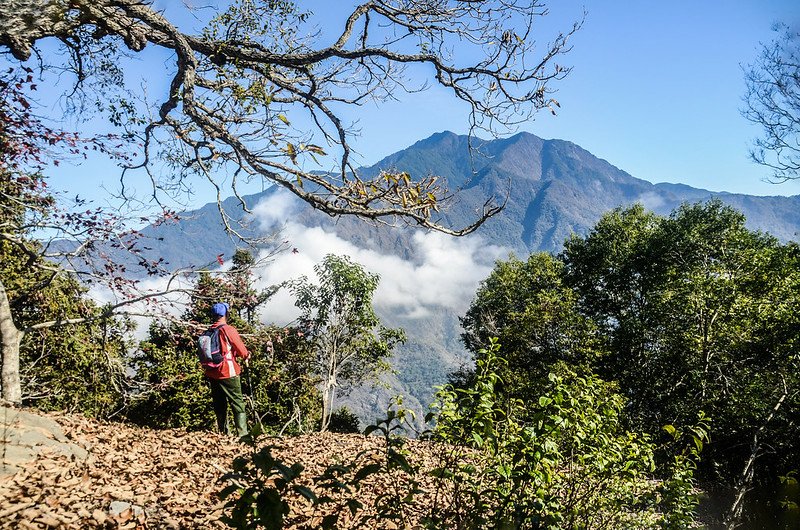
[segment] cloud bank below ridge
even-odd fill
[[[416,258],[412,261],[356,246],[319,226],[309,227],[293,220],[300,205],[299,201],[287,192],[279,191],[257,205],[252,212],[264,230],[281,230],[280,238],[289,242],[294,251],[281,253],[259,273],[259,288],[304,276],[312,280],[316,278],[313,267],[328,254],[346,255],[369,271],[380,275],[380,283],[374,298],[376,310],[382,314],[396,314],[409,319],[424,318],[439,309],[445,309],[459,315],[465,312],[481,281],[489,274],[496,259],[508,256],[509,250],[503,247],[488,244],[477,236],[457,238],[439,233],[417,231],[412,237]],[[281,290],[267,305],[263,315],[264,319],[280,325],[286,325],[298,316],[292,297],[286,290]]]

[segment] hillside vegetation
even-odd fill
[[[641,204],[647,209],[665,217],[685,202],[691,204],[716,199],[744,214],[745,228],[771,234],[781,242],[793,241],[800,230],[800,197],[763,197],[710,191],[677,184],[655,184],[639,179],[572,143],[561,140],[546,140],[527,133],[489,141],[471,140],[477,151],[471,151],[469,137],[442,131],[361,170],[372,178],[387,169],[439,176],[447,189],[460,191],[442,212],[454,225],[468,225],[487,196],[508,194],[505,208],[479,228],[474,235],[480,242],[468,241],[461,247],[499,245],[504,249],[495,254],[505,258],[512,251],[523,261],[533,252],[559,253],[570,235],[586,236],[608,210]],[[407,342],[396,346],[391,362],[397,374],[384,374],[382,381],[390,386],[390,390],[368,386],[352,393],[347,405],[362,418],[370,419],[379,414],[390,396],[401,393],[422,412],[433,395],[432,387],[447,382],[447,374],[471,359],[459,338],[461,311],[426,303],[427,317],[407,316],[403,307],[376,308],[386,325],[405,328]],[[340,239],[357,246],[359,254],[374,252],[384,258],[384,287],[388,271],[395,270],[391,265],[398,257],[422,278],[428,262],[415,236],[423,235],[417,230],[376,225],[340,216],[332,223],[330,217],[281,193],[278,188],[271,188],[247,199],[250,203],[263,205],[252,215],[246,214],[233,196],[225,201],[226,211],[263,237],[286,223],[296,227],[285,236],[307,241],[298,234],[309,232],[325,233],[312,240],[323,247]],[[198,209],[182,212],[177,220],[143,228],[142,256],[151,262],[162,258],[175,268],[213,261],[215,255],[224,254],[226,260],[236,252],[236,244],[225,233],[216,204],[210,203]],[[127,264],[130,275],[140,270],[129,252],[111,249],[103,246],[118,261]],[[478,250],[473,257],[482,266],[491,266],[492,257]],[[430,289],[417,278],[409,278],[406,283],[425,293]],[[313,255],[315,250],[296,242],[299,257]],[[460,307],[466,308],[470,298],[464,297]]]
[[[664,468],[668,476],[656,480],[655,447],[644,437],[625,432],[618,423],[621,402],[599,382],[570,375],[556,376],[537,408],[538,424],[525,428],[521,422],[522,403],[500,404],[494,397],[499,379],[493,370],[495,347],[479,361],[474,391],[443,390],[439,395],[439,426],[424,440],[410,440],[400,433],[407,424],[403,409],[390,410],[386,419],[366,429],[378,436],[321,433],[284,438],[255,439],[245,444],[208,432],[188,433],[182,430],[153,430],[59,414],[50,416],[62,427],[68,440],[87,449],[86,458],[71,458],[44,448],[41,455],[16,473],[2,479],[3,528],[159,528],[212,527],[309,529],[316,528],[684,528],[692,521],[691,472],[696,451]]]
[[[63,334],[43,334],[22,344],[24,387],[44,390],[43,399],[26,398],[43,408],[70,409],[101,418],[121,417],[186,442],[188,446],[139,447],[137,439],[99,438],[97,447],[119,447],[130,455],[110,458],[129,467],[113,474],[127,502],[154,489],[136,483],[153,465],[160,489],[192,488],[190,494],[176,495],[178,512],[194,514],[185,504],[204,505],[203,515],[236,528],[406,528],[625,529],[687,528],[697,524],[698,486],[730,506],[716,523],[729,526],[741,517],[748,490],[791,478],[798,454],[797,427],[791,417],[798,400],[797,341],[800,274],[798,246],[746,228],[743,215],[717,201],[681,207],[665,219],[636,206],[607,213],[585,237],[573,236],[560,256],[543,253],[498,262],[463,319],[464,343],[474,355],[475,367],[461,372],[436,393],[429,418],[416,420],[398,404],[365,432],[381,436],[360,439],[355,452],[326,438],[305,437],[316,428],[358,432],[358,421],[345,409],[334,410],[336,390],[386,368],[384,359],[403,333],[382,326],[370,306],[378,278],[347,258],[331,256],[318,266],[319,286],[301,282],[307,312],[295,328],[275,328],[255,320],[255,308],[268,301],[271,293],[252,288],[252,255],[241,250],[223,280],[200,273],[182,321],[155,321],[132,357],[125,351],[122,331],[88,348],[71,348],[69,360],[93,371],[79,374],[64,363]],[[207,434],[213,417],[205,383],[195,357],[195,332],[208,323],[210,303],[225,299],[236,309],[229,320],[243,332],[255,357],[243,377],[255,440],[237,447]],[[166,452],[204,462],[205,452],[227,460],[204,465],[205,473],[182,485],[169,483],[170,471],[183,476],[184,464],[156,458]],[[22,477],[14,489],[20,512],[54,504],[26,485],[57,479]],[[61,307],[92,310],[75,290],[62,294]],[[315,448],[319,461],[279,451],[295,443]],[[85,471],[61,476],[73,486],[92,476]],[[66,507],[109,492],[102,489],[64,502]],[[102,329],[92,323],[74,328],[90,337]],[[327,377],[333,392],[323,400],[319,385]],[[148,496],[149,509],[174,501]],[[413,441],[406,436],[423,423],[429,427]],[[47,304],[48,299],[36,296],[23,301]],[[10,269],[25,281],[25,269]],[[203,445],[214,438],[223,446]],[[217,491],[225,504],[214,502]]]

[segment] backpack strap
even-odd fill
[[[227,333],[224,332],[223,328],[224,328],[229,325],[225,324],[220,325],[216,328],[220,331],[219,332],[221,338],[220,343],[222,346],[222,338],[224,338],[225,343],[227,347],[227,349],[226,353],[230,353],[232,349],[232,346],[230,341],[228,338]]]

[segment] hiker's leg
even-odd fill
[[[241,437],[248,433],[247,424],[247,416],[241,388],[241,378],[238,376],[222,380],[226,395],[233,411],[234,423],[237,431],[237,435]]]
[[[227,393],[223,385],[221,380],[209,379],[210,383],[213,407],[216,418],[218,430],[221,433],[228,434],[227,417]]]
[[[246,436],[248,434],[247,417],[247,413],[234,413],[234,422],[238,437]]]

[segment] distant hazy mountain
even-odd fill
[[[747,217],[749,227],[771,233],[784,241],[795,239],[800,229],[800,197],[761,197],[727,193],[716,193],[679,184],[654,184],[634,177],[572,143],[560,140],[544,140],[526,132],[503,140],[477,141],[448,132],[433,135],[362,170],[363,175],[373,175],[384,169],[403,170],[415,175],[435,174],[443,178],[449,191],[458,191],[455,201],[443,215],[444,222],[455,227],[469,225],[489,195],[507,201],[504,210],[481,227],[476,234],[491,244],[506,247],[521,256],[540,250],[559,252],[565,239],[572,233],[584,234],[610,209],[639,202],[659,214],[667,214],[683,202],[703,201],[716,197],[742,211]],[[364,416],[385,405],[385,397],[401,390],[409,391],[423,406],[429,398],[431,382],[441,383],[446,374],[467,358],[458,341],[459,329],[457,315],[440,312],[420,322],[397,315],[385,315],[392,325],[404,325],[410,341],[398,354],[395,363],[399,373],[389,381],[390,388],[374,393],[363,391],[353,398],[354,407]],[[232,255],[236,244],[224,234],[216,205],[209,204],[195,211],[183,213],[181,222],[144,229],[151,258],[163,257],[174,267],[207,264],[219,254]],[[321,227],[358,246],[413,261],[418,257],[412,238],[415,230],[378,227],[350,218],[332,218],[307,207],[300,206],[285,220],[311,227]],[[272,189],[246,199],[251,205],[269,199],[277,192]],[[229,199],[224,206],[242,217],[237,201]],[[250,229],[257,233],[265,229],[253,218]]]
[[[634,177],[570,142],[559,140],[543,140],[531,134],[521,133],[508,139],[485,142],[478,146],[478,153],[470,156],[466,137],[444,132],[423,140],[367,169],[368,173],[391,167],[420,174],[431,173],[447,177],[451,188],[462,188],[461,199],[447,217],[456,224],[466,224],[488,195],[508,195],[508,201],[504,211],[481,228],[479,234],[523,252],[541,250],[558,251],[570,233],[583,234],[593,226],[601,215],[610,209],[639,202],[658,213],[666,215],[683,202],[703,201],[716,197],[742,211],[747,217],[750,228],[767,231],[784,240],[794,239],[800,228],[800,197],[762,197],[725,193],[716,193],[679,184],[654,184]]]
[[[442,218],[452,226],[464,226],[472,221],[488,196],[507,198],[505,209],[482,226],[477,233],[493,243],[509,247],[520,255],[539,250],[558,251],[570,233],[585,234],[603,213],[613,208],[640,202],[657,213],[665,215],[682,203],[703,201],[716,197],[742,211],[747,217],[749,227],[769,232],[784,241],[795,239],[800,231],[800,196],[777,196],[765,197],[712,192],[680,184],[654,184],[634,177],[570,142],[559,140],[544,140],[528,133],[493,141],[473,141],[472,152],[466,137],[443,131],[434,135],[361,170],[364,175],[376,174],[383,169],[397,169],[416,175],[434,174],[443,177],[451,191],[461,190]],[[216,205],[209,204],[197,210],[183,213],[181,222],[144,229],[152,257],[162,256],[174,266],[185,266],[206,261],[221,253],[231,256],[235,243],[223,233]],[[409,243],[412,231],[377,227],[349,218],[333,218],[306,207],[291,219],[309,226],[321,226],[358,245],[409,258],[415,254]],[[273,188],[248,198],[253,205],[275,192]],[[236,199],[227,199],[225,207],[241,216]]]

